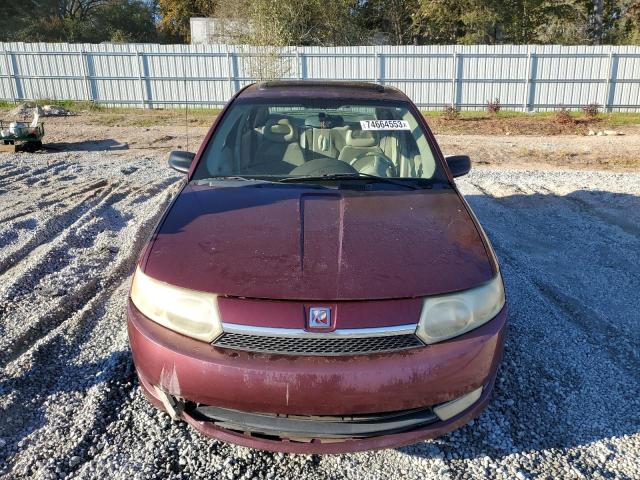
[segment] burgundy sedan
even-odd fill
[[[173,151],[168,163],[188,176],[185,184],[164,215],[140,257],[132,283],[128,312],[128,330],[135,366],[145,393],[154,405],[208,435],[228,442],[269,450],[306,453],[337,453],[399,446],[434,437],[466,424],[487,406],[501,357],[507,315],[502,278],[491,244],[452,179],[470,171],[468,156],[444,157],[417,107],[399,90],[369,83],[270,82],[254,84],[237,93],[218,117],[197,154]]]

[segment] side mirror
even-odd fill
[[[169,162],[170,167],[179,172],[184,173],[188,173],[192,162],[195,157],[195,153],[184,151],[171,151],[169,157]]]
[[[465,175],[470,172],[471,166],[471,161],[469,155],[454,155],[450,156],[446,156],[445,159],[453,177],[457,177]]]

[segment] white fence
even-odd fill
[[[488,100],[498,98],[504,108],[527,111],[578,107],[595,102],[609,111],[640,111],[640,46],[421,46],[297,47],[264,50],[253,47],[218,45],[89,44],[0,43],[0,99],[11,101],[47,99],[91,101],[112,106],[160,107],[192,105],[218,108],[243,86],[258,79],[272,76],[289,79],[367,80],[394,86],[404,91],[423,109],[439,109],[446,105],[454,105],[461,109],[484,108]]]

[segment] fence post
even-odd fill
[[[453,72],[451,77],[452,79],[452,87],[451,106],[457,109],[458,108],[457,101],[458,77],[457,79],[458,67],[458,55],[457,48],[454,48],[453,57],[452,56],[453,62]]]
[[[385,57],[383,53],[379,52],[377,53],[378,71],[378,83],[384,85],[385,71]]]
[[[142,108],[146,108],[148,97],[146,90],[144,79],[144,74],[142,60],[144,59],[142,58],[143,52],[139,51],[136,51],[136,54],[138,66],[138,73]]]
[[[610,47],[608,58],[608,71],[606,80],[605,95],[603,103],[603,107],[606,112],[611,112],[611,107],[609,102],[612,84],[614,79],[613,78],[613,69],[615,58],[613,51],[613,47]]]
[[[4,52],[5,62],[7,72],[7,76],[9,88],[11,95],[13,103],[16,103],[16,99],[17,85],[13,85],[17,80],[12,73],[13,70],[11,64],[10,57],[11,53],[5,50]]]
[[[295,56],[296,60],[296,63],[297,77],[299,80],[302,79],[302,62],[300,53],[298,49],[296,48]]]
[[[378,54],[376,51],[373,55],[373,63],[372,82],[377,83],[379,71],[378,66]]]
[[[81,59],[83,67],[83,72],[85,84],[87,91],[87,99],[92,102],[96,101],[95,100],[92,87],[91,80],[89,73],[89,64],[88,53],[85,51],[81,51]]]
[[[527,58],[525,72],[523,88],[524,95],[523,102],[523,111],[526,112],[529,110],[529,100],[531,84],[531,79],[532,55],[531,48],[529,45],[527,53]]]
[[[236,52],[227,52],[228,66],[229,77],[232,83],[231,89],[231,93],[234,94],[239,90],[238,74],[237,69],[237,56]]]
[[[228,46],[226,46],[226,50],[227,70],[227,74],[229,91],[232,95],[234,92],[234,87],[232,75],[232,64],[231,55],[228,49]]]

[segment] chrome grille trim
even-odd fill
[[[394,326],[354,329],[337,329],[333,331],[321,332],[312,332],[301,329],[296,329],[265,327],[251,326],[238,324],[222,323],[223,332],[247,335],[277,337],[294,337],[317,338],[335,338],[344,337],[359,338],[414,334],[418,324],[409,324]]]

